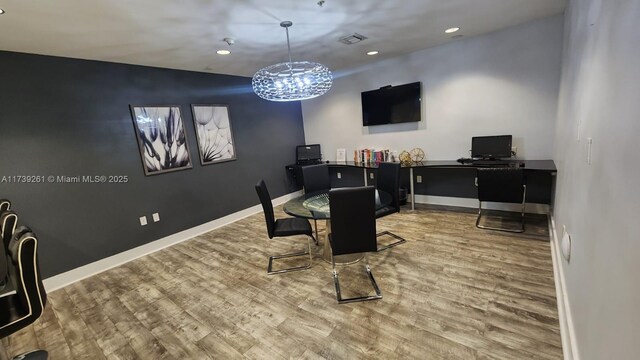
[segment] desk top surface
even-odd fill
[[[487,167],[487,165],[477,165],[470,163],[463,164],[458,162],[455,160],[430,160],[428,161],[416,162],[409,165],[402,165],[403,168],[468,168]],[[515,164],[519,163],[523,163],[524,165],[523,169],[536,171],[557,172],[557,169],[553,160],[514,160],[511,162]],[[328,166],[342,166],[366,168],[374,169],[379,166],[375,163],[338,162],[328,162]]]

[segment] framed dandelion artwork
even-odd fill
[[[226,105],[192,105],[193,116],[200,157],[201,164],[205,165],[227,161],[236,160],[235,144],[233,138],[228,106]]]

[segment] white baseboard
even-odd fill
[[[470,198],[445,197],[441,196],[421,195],[416,195],[416,203],[424,204],[441,205],[462,207],[478,209],[478,200]],[[484,202],[483,205],[483,209],[497,210],[517,212],[521,212],[521,206],[517,204],[491,203]],[[550,209],[549,205],[541,204],[528,203],[524,206],[527,213],[542,214],[548,214]]]
[[[561,335],[563,352],[565,360],[580,360],[575,332],[570,304],[566,288],[565,278],[562,263],[564,259],[561,252],[560,243],[555,224],[555,220],[552,213],[549,217],[549,230],[551,238],[551,250],[558,308],[558,313]]]
[[[187,240],[255,214],[262,211],[261,205],[257,205],[220,218],[183,231],[168,236],[123,252],[48,278],[43,281],[46,291],[50,292],[105,271],[133,260]],[[282,204],[289,200],[302,195],[302,191],[291,193],[273,200],[274,206]]]

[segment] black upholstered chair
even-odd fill
[[[377,210],[376,213],[376,218],[380,218],[395,213],[400,212],[400,196],[399,192],[400,170],[400,163],[394,163],[384,162],[379,165],[378,169],[377,188],[382,191],[388,193],[392,196],[392,200],[391,204]],[[385,231],[377,234],[378,237],[389,236],[397,240],[387,245],[381,246],[377,251],[381,251],[401,244],[406,242],[405,239],[389,231]]]
[[[331,187],[331,184],[328,165],[324,164],[319,164],[317,165],[311,165],[302,167],[302,172],[304,188],[305,193],[307,194],[315,192],[329,191]],[[315,236],[316,244],[319,239],[318,234],[317,220],[314,219]]]
[[[526,186],[524,174],[522,168],[502,167],[496,167],[492,168],[478,168],[476,182],[478,193],[479,206],[476,226],[480,228],[494,230],[512,232],[524,232],[525,228],[525,214]],[[485,226],[480,224],[482,213],[482,202],[490,202],[513,203],[521,204],[521,227],[517,229],[503,228]]]
[[[293,253],[280,255],[270,256],[267,270],[268,275],[300,270],[309,269],[312,263],[311,244],[311,239],[313,239],[313,231],[307,219],[295,218],[275,219],[272,201],[264,180],[260,180],[255,186],[256,191],[260,199],[264,212],[269,239],[276,237],[285,237],[299,235],[304,235],[309,237],[308,250],[303,252]],[[296,267],[279,270],[272,270],[272,264],[274,260],[278,259],[309,255],[309,265]]]
[[[329,192],[331,220],[331,232],[329,236],[332,254],[332,268],[337,301],[343,303],[381,299],[382,294],[372,274],[366,258],[366,252],[377,252],[375,205],[375,189],[371,186],[366,187],[358,187],[334,189]],[[350,298],[342,298],[338,274],[335,263],[335,256],[363,253],[365,269],[376,295]]]
[[[11,283],[15,285],[15,293],[0,298],[0,338],[6,337],[31,324],[39,318],[44,310],[47,299],[38,264],[37,246],[38,242],[36,236],[27,228],[22,226],[17,228],[9,244],[7,253],[10,261],[9,268]],[[42,350],[36,350],[14,357],[14,359],[37,360],[46,360],[48,356],[47,352]]]

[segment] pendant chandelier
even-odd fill
[[[289,61],[272,65],[261,69],[255,73],[252,80],[252,84],[254,92],[263,99],[280,102],[304,100],[320,96],[327,92],[331,88],[332,82],[332,76],[330,70],[325,66],[318,63],[306,61],[291,61],[291,54],[288,28],[292,26],[292,21],[284,21],[279,25],[285,28],[286,32]]]

